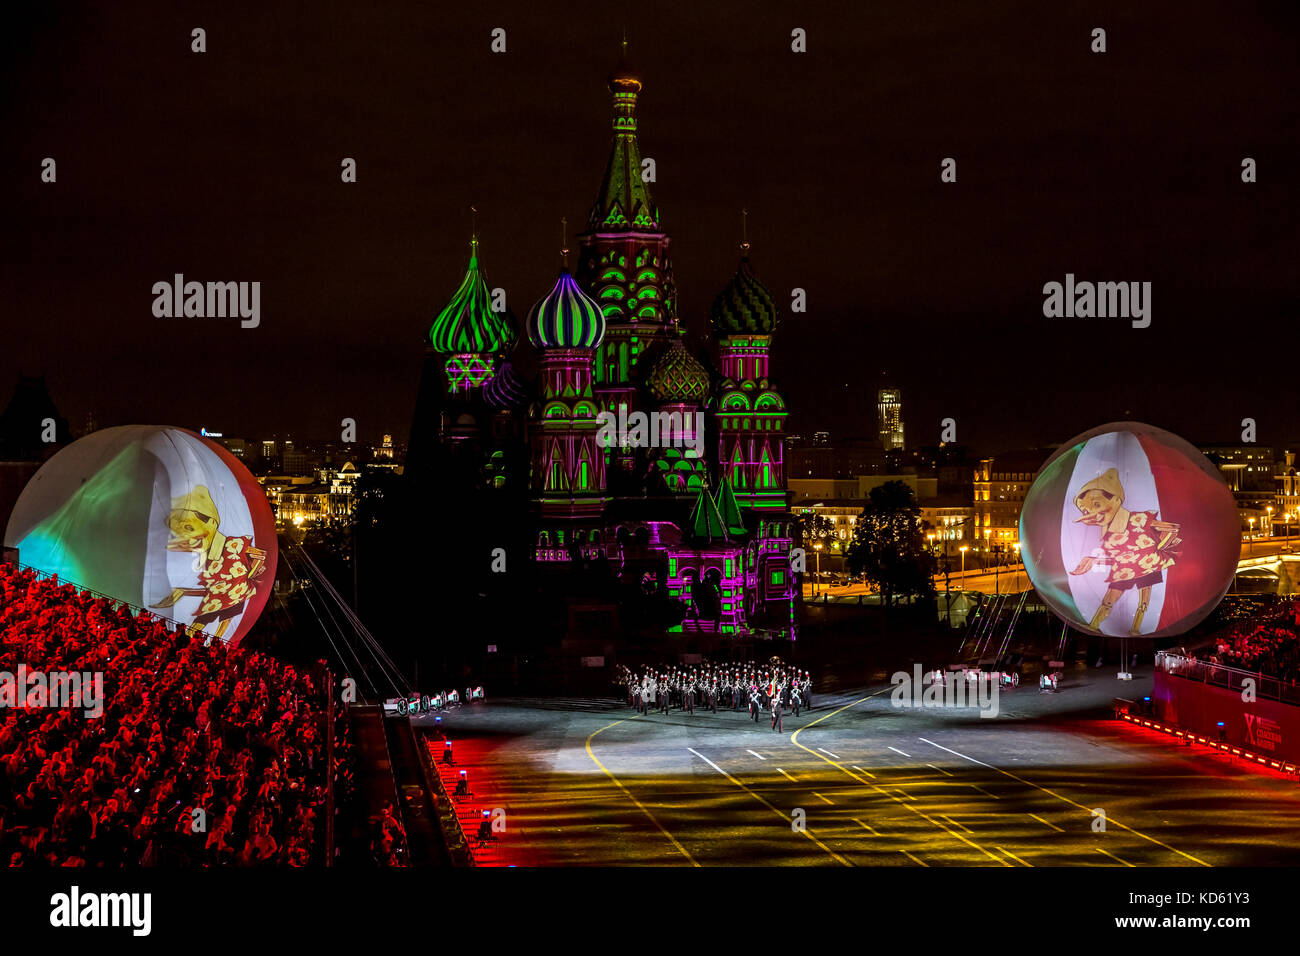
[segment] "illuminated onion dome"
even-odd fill
[[[512,363],[505,361],[499,367],[492,378],[485,383],[482,390],[483,397],[490,406],[500,410],[521,409],[528,401],[530,397],[529,387],[516,371]]]
[[[718,335],[752,334],[772,334],[778,323],[778,311],[773,297],[753,273],[746,253],[742,258],[738,270],[729,283],[715,298],[711,312],[711,324]]]
[[[466,272],[458,289],[434,321],[429,332],[429,342],[435,351],[448,355],[475,353],[499,353],[508,351],[517,339],[513,319],[509,312],[497,313],[491,308],[491,296],[477,256],[478,240],[471,241],[471,258]]]
[[[550,293],[533,305],[527,317],[526,328],[530,342],[539,349],[594,349],[599,346],[605,331],[605,319],[599,305],[580,288],[568,270],[563,268]]]
[[[665,403],[700,404],[710,392],[710,374],[685,347],[680,335],[669,346],[654,365],[646,380],[646,384],[653,395],[660,401]]]

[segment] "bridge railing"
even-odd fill
[[[1160,650],[1155,657],[1156,667],[1169,675],[1225,688],[1237,692],[1252,691],[1256,698],[1275,700],[1283,703],[1300,706],[1300,683],[1282,680],[1259,672],[1205,661]]]

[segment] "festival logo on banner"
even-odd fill
[[[1282,744],[1282,729],[1280,724],[1270,719],[1246,713],[1245,717],[1246,727],[1246,744],[1257,749],[1273,752]]]

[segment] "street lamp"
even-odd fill
[[[823,548],[823,544],[820,540],[814,543],[815,559],[815,573],[813,593],[814,599],[818,592],[818,584],[820,577],[820,553]]]
[[[1289,553],[1289,522],[1292,516],[1290,512],[1284,512],[1284,532],[1285,536],[1284,545],[1284,550]]]
[[[965,554],[969,548],[965,545],[961,545],[958,550],[961,554],[961,571],[964,581],[964,566]]]
[[[1266,506],[1266,511],[1268,514],[1268,536],[1270,539],[1273,535],[1272,514],[1274,509],[1270,506]]]
[[[1020,557],[1021,545],[1018,541],[1013,544],[1016,555],[1016,560],[1017,568],[1013,582],[1013,592],[1018,584],[1018,577],[1020,569],[1023,565]]]
[[[1250,530],[1248,550],[1248,557],[1253,557],[1254,526],[1256,521],[1255,517],[1250,517],[1249,519]]]

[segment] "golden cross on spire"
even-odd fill
[[[471,231],[471,238],[472,252],[476,255],[478,242],[477,237],[477,228],[476,224],[477,218],[477,210],[475,206],[471,205],[472,220]]]
[[[741,246],[742,252],[747,253],[750,247],[747,238],[747,219],[748,213],[747,208],[742,208],[742,241]]]
[[[567,247],[567,217],[561,217],[562,233],[561,254],[564,267],[567,269],[567,258],[569,251]]]

